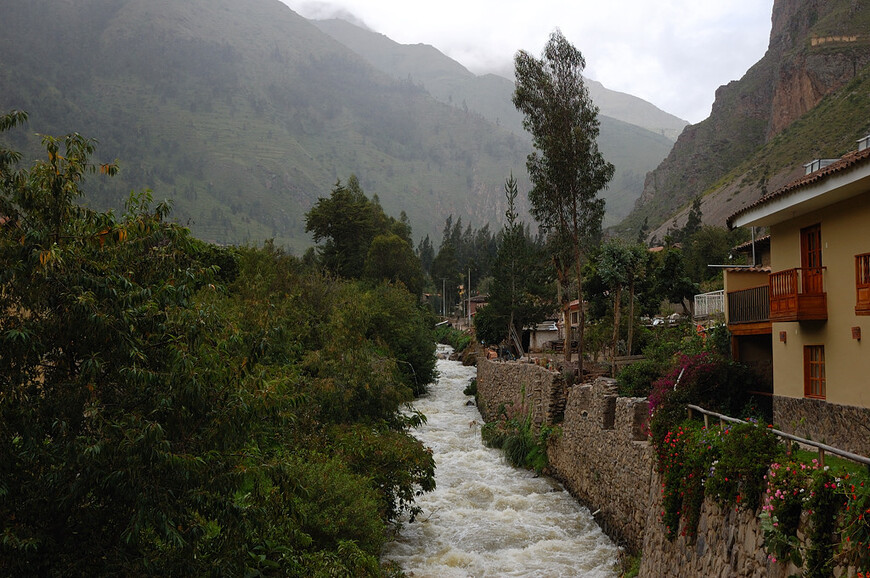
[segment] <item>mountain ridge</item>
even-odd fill
[[[268,237],[299,251],[312,243],[304,224],[304,213],[339,180],[356,173],[367,195],[378,195],[386,210],[397,216],[405,208],[417,236],[437,233],[448,213],[478,227],[501,219],[504,178],[523,165],[527,150],[517,138],[475,114],[463,112],[435,101],[419,88],[387,77],[277,0],[252,0],[243,7],[230,0],[191,0],[181,3],[168,0],[72,0],[59,4],[44,0],[21,3],[5,0],[0,5],[5,17],[0,25],[0,108],[26,110],[31,114],[28,128],[3,137],[32,156],[39,153],[38,139],[32,132],[60,134],[75,131],[100,140],[97,153],[106,160],[121,159],[121,174],[112,180],[94,179],[88,182],[89,202],[102,207],[121,207],[121,191],[152,187],[157,197],[175,198],[174,216],[207,240],[232,243],[257,242]]]
[[[442,103],[479,114],[530,143],[530,137],[523,127],[523,119],[512,103],[513,82],[495,74],[477,75],[428,44],[401,44],[384,35],[340,19],[312,20],[313,24],[355,52],[380,71],[396,79],[420,87]],[[615,224],[628,214],[642,189],[644,175],[670,152],[674,137],[687,123],[636,97],[606,89],[599,83],[587,79],[587,85],[593,98],[619,113],[622,118],[610,117],[602,110],[599,115],[601,126],[599,145],[605,157],[616,166],[616,173],[604,195],[607,200],[606,226]],[[653,131],[638,122],[642,118],[657,128]],[[637,122],[628,122],[625,118],[632,118]]]
[[[423,84],[438,100],[447,101],[450,96],[449,90],[456,90],[456,76],[467,82],[489,85],[491,91],[512,94],[514,82],[510,78],[494,73],[476,75],[429,44],[401,44],[384,35],[362,27],[342,18],[311,20],[314,25],[355,51],[380,70],[397,78],[409,77],[409,80],[423,80]],[[666,112],[636,96],[608,89],[600,82],[586,78],[586,84],[595,103],[599,108],[599,114],[646,129],[675,141],[680,132],[687,126],[688,122]],[[508,104],[494,118],[501,116],[512,130],[522,131],[522,117],[513,107],[509,99],[501,99]],[[425,54],[426,58],[418,58],[417,54]]]
[[[667,158],[646,177],[644,191],[632,212],[616,230],[624,236],[635,236],[645,221],[651,225],[650,239],[662,241],[669,229],[679,228],[685,220],[692,198],[702,196],[702,212],[706,224],[724,225],[727,214],[784,184],[802,172],[802,164],[814,158],[839,155],[849,150],[870,126],[862,117],[870,111],[863,99],[850,103],[836,97],[857,79],[862,78],[870,62],[870,38],[864,31],[870,29],[870,5],[844,0],[776,0],[773,5],[771,33],[767,52],[742,78],[718,89],[710,117],[685,129]],[[824,114],[817,109],[826,99],[838,112]],[[801,126],[811,126],[822,138],[803,133]],[[851,125],[838,122],[839,117],[853,119]],[[829,36],[850,41],[827,42]],[[838,127],[838,133],[830,133],[831,127]],[[827,126],[818,119],[825,115]]]

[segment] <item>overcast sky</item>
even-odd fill
[[[762,57],[768,45],[773,0],[390,0],[330,0],[329,7],[313,0],[282,0],[297,12],[311,19],[332,16],[338,7],[356,16],[370,28],[404,44],[429,43],[476,73],[511,69],[513,56],[520,48],[539,57],[551,32],[557,27],[583,54],[587,62],[586,75],[609,88],[638,96],[694,124],[708,117],[717,87],[739,78]]]

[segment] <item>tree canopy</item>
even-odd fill
[[[24,171],[17,168],[18,153],[0,150],[0,406],[0,567],[13,576],[211,575],[381,576],[379,556],[390,523],[417,512],[414,496],[434,488],[433,455],[407,432],[425,417],[401,410],[435,375],[432,321],[409,293],[399,286],[339,280],[312,270],[274,246],[223,248],[205,244],[168,219],[169,204],[152,202],[150,193],[132,194],[121,217],[76,205],[87,175],[112,174],[116,166],[92,164],[93,141],[72,133],[64,138],[43,137],[47,157]],[[27,118],[18,113],[0,116],[0,130],[10,129]]]
[[[520,334],[525,327],[538,323],[554,313],[556,305],[553,287],[552,263],[540,244],[531,239],[525,226],[518,218],[516,199],[518,194],[516,181],[512,176],[505,182],[505,193],[507,202],[506,221],[499,239],[498,250],[493,266],[487,305],[477,312],[474,323],[478,339],[488,343],[499,343],[508,337],[511,325]]]
[[[371,246],[376,237],[383,235],[396,237],[409,246],[410,255],[414,257],[410,226],[405,218],[398,220],[385,214],[376,196],[370,199],[364,193],[356,176],[352,174],[345,185],[338,181],[327,198],[320,198],[306,214],[306,232],[312,233],[314,241],[322,244],[319,248],[322,264],[330,271],[344,278],[357,279],[364,276]],[[389,278],[403,276],[398,271],[383,271],[384,263],[372,265],[371,270],[385,275]],[[415,268],[420,269],[419,262]]]
[[[512,101],[524,116],[524,126],[532,134],[535,151],[528,157],[527,166],[533,187],[529,195],[532,213],[539,223],[558,237],[570,240],[570,255],[557,261],[564,268],[561,277],[566,278],[572,261],[578,285],[578,294],[582,294],[582,264],[590,246],[599,241],[605,201],[597,196],[613,177],[614,166],[604,160],[596,142],[599,132],[598,109],[592,102],[582,76],[586,64],[582,54],[557,30],[552,33],[540,59],[520,50],[515,58],[516,89]],[[566,323],[566,354],[570,360],[570,323]],[[578,339],[582,353],[583,329],[583,308],[579,308],[581,315]]]

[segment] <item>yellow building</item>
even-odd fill
[[[808,165],[807,175],[734,214],[728,220],[729,227],[770,227],[769,321],[772,341],[774,422],[786,431],[865,455],[870,455],[870,348],[870,284],[870,136],[859,142],[859,149],[835,161],[816,162]]]

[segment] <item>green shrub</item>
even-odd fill
[[[750,510],[757,509],[766,488],[766,476],[769,464],[782,454],[783,449],[777,438],[766,428],[751,424],[740,424],[723,428],[717,427],[707,429],[695,421],[684,419],[661,432],[663,421],[659,421],[653,438],[658,458],[657,465],[663,484],[663,519],[669,538],[673,539],[677,535],[681,520],[684,520],[683,535],[695,536],[701,506],[705,497],[710,497],[724,507],[737,505]]]
[[[481,430],[482,439],[488,447],[502,449],[508,462],[512,465],[532,470],[539,473],[548,466],[547,445],[549,438],[554,435],[559,435],[561,430],[557,427],[545,425],[541,426],[539,433],[535,435],[530,414],[526,418],[521,420],[517,418],[503,419],[485,424]]]
[[[724,505],[738,504],[746,509],[755,510],[760,506],[766,487],[766,476],[769,466],[773,462],[785,451],[777,437],[766,428],[750,424],[736,424],[723,430],[716,428],[720,438],[718,457],[712,464],[705,484],[706,494]]]
[[[651,391],[653,383],[660,378],[666,367],[662,362],[651,359],[647,359],[642,361],[629,365],[619,372],[617,379],[619,395],[626,397],[648,397]]]
[[[434,333],[435,340],[439,343],[451,346],[455,352],[459,353],[463,351],[472,343],[473,339],[472,335],[454,328],[447,325],[443,325],[435,328]]]
[[[370,486],[366,478],[352,472],[343,461],[310,455],[303,459],[295,456],[290,459],[297,489],[292,500],[292,510],[301,524],[301,530],[313,538],[318,547],[325,549],[336,549],[341,542],[352,541],[368,552],[378,552],[385,541],[385,526],[379,516],[380,501],[376,491]]]

